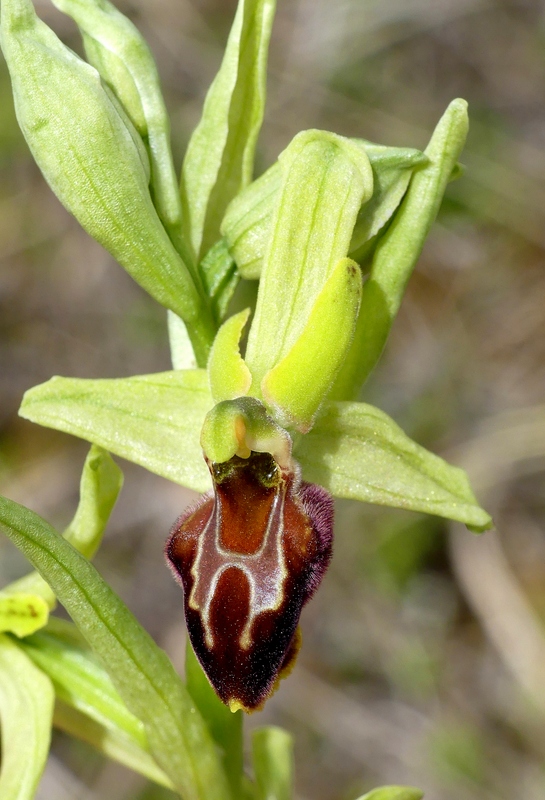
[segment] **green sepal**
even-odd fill
[[[6,594],[0,591],[0,632],[10,632],[19,637],[28,636],[47,624],[49,616],[49,605],[44,598],[37,594],[22,593]]]
[[[385,786],[372,790],[361,797],[357,800],[422,800],[424,793],[420,790],[414,787],[392,786]]]
[[[171,242],[154,208],[148,185],[148,176],[143,165],[140,138],[119,104],[103,86],[98,72],[68,49],[46,25],[37,18],[30,0],[3,0],[1,9],[2,47],[12,79],[17,118],[32,153],[44,176],[61,202],[78,220],[85,230],[105,247],[143,288],[162,305],[173,310],[189,324],[191,338],[199,360],[205,363],[215,330],[211,315],[186,266]]]
[[[359,263],[365,263],[377,242],[381,232],[392,217],[404,196],[414,171],[420,169],[430,162],[427,156],[420,151],[410,148],[398,148],[382,146],[363,140],[357,140],[364,149],[368,156],[373,169],[374,185],[373,195],[368,202],[363,205],[358,215],[351,240],[349,256]]]
[[[348,255],[358,262],[368,255],[370,243],[392,216],[406,190],[412,171],[428,163],[428,159],[421,151],[410,148],[398,148],[379,145],[361,139],[352,139],[353,143],[364,151],[368,157],[372,168],[374,181],[373,195],[360,208],[352,235]],[[221,226],[221,231],[236,262],[239,273],[244,279],[256,279],[260,277],[265,253],[270,238],[273,213],[282,178],[280,164],[277,162],[232,200],[227,210]]]
[[[244,360],[240,354],[239,345],[243,330],[248,320],[251,310],[248,308],[231,317],[220,327],[213,344],[210,354],[208,365],[208,371],[211,393],[215,403],[236,398],[248,394],[252,381],[252,376]]]
[[[157,69],[152,55],[147,44],[134,24],[107,0],[52,0],[55,6],[73,18],[82,32],[87,58],[114,92],[137,130],[148,145],[151,167],[151,185],[157,211],[167,230],[172,231],[175,239],[181,237],[181,205],[170,145],[170,124],[161,91]]]
[[[51,681],[37,668],[16,643],[4,634],[0,634],[0,721],[2,740],[2,760],[0,774],[0,797],[4,800],[33,800],[39,782],[47,759],[50,744],[54,697]]]
[[[342,258],[326,281],[314,304],[305,326],[291,349],[264,377],[261,386],[262,394],[265,401],[273,410],[275,418],[284,426],[305,433],[312,427],[317,412],[325,398],[341,366],[352,341],[360,304],[362,281],[360,268],[355,262],[347,258]]]
[[[201,434],[201,443],[204,453],[211,463],[224,463],[236,455],[246,459],[252,451],[270,453],[283,468],[292,468],[291,455],[292,442],[287,432],[276,423],[267,413],[262,403],[251,397],[241,397],[236,399],[219,403],[206,415]]]
[[[185,666],[185,676],[187,688],[206,724],[214,740],[220,749],[224,768],[235,800],[240,797],[243,774],[243,714],[242,709],[233,713],[219,698],[216,694],[197,659],[188,637],[186,641]]]
[[[387,414],[367,404],[351,402],[328,402],[311,431],[297,442],[294,453],[302,468],[304,480],[322,485],[337,497],[351,498],[366,502],[433,514],[462,522],[478,532],[491,528],[492,519],[477,503],[466,474],[462,469],[450,465],[411,440]]]
[[[252,738],[252,757],[256,783],[256,800],[292,800],[293,794],[293,769],[294,765],[293,748],[293,738],[287,731],[275,726],[267,726],[254,731]]]
[[[363,288],[359,318],[351,350],[338,377],[331,396],[337,399],[351,399],[355,396],[379,359],[400,306],[406,286],[439,208],[446,187],[466,139],[468,127],[467,104],[463,99],[453,100],[439,122],[425,151],[430,163],[413,174],[407,192],[386,233],[379,239],[373,258],[370,275]]]
[[[98,446],[92,445],[85,461],[80,482],[80,500],[74,517],[62,535],[67,541],[87,558],[91,560],[100,545],[104,531],[123,484],[123,474],[107,452]],[[22,592],[37,595],[42,598],[51,610],[56,604],[56,599],[48,583],[35,571],[4,587],[2,593],[17,595]],[[42,624],[48,621],[46,616]]]
[[[229,205],[221,224],[221,232],[225,239],[228,247],[236,262],[239,273],[245,279],[251,280],[260,278],[263,264],[263,260],[271,232],[273,213],[282,181],[282,176],[279,162],[275,162],[271,167],[236,196]]]
[[[281,156],[282,186],[277,197],[277,205],[272,225],[272,231],[260,281],[256,309],[249,336],[245,359],[253,376],[254,382],[252,391],[258,392],[263,377],[289,352],[305,326],[318,296],[337,262],[347,254],[356,218],[362,203],[371,196],[373,185],[372,172],[368,158],[363,150],[348,139],[322,131],[306,131],[296,136]]]
[[[54,628],[26,638],[22,645],[25,652],[32,660],[52,681],[56,697],[54,724],[69,733],[88,742],[105,754],[159,783],[172,787],[172,783],[158,766],[150,754],[143,723],[128,711],[107,673],[100,665],[87,646],[77,643],[76,637],[77,629],[73,625],[74,633],[71,638],[54,633]]]
[[[30,390],[25,394],[19,413],[24,417],[39,424],[81,437],[169,479],[200,492],[205,491],[210,487],[210,477],[203,459],[199,437],[205,415],[213,405],[206,370],[179,370],[127,378],[95,380],[56,377]]]
[[[169,659],[100,576],[94,567],[47,523],[36,514],[14,502],[0,496],[0,527],[47,581],[101,661],[129,711],[143,721],[152,755],[185,800],[231,800],[226,778],[209,733]]]
[[[275,0],[240,0],[229,37],[221,66],[207,94],[201,119],[189,142],[182,170],[181,191],[185,225],[198,262],[218,238],[220,223],[229,202],[252,178],[255,147],[263,116],[266,88],[266,73],[268,46],[276,4]]]

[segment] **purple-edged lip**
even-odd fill
[[[176,521],[166,545],[166,556],[175,576],[184,588],[185,613],[189,635],[198,659],[219,697],[233,709],[255,710],[264,704],[278,680],[293,664],[297,651],[297,626],[302,608],[320,583],[331,557],[333,518],[333,504],[330,495],[320,487],[299,481],[298,470],[283,470],[269,453],[251,452],[247,459],[236,456],[221,464],[208,463],[214,485],[214,492],[206,494]]]

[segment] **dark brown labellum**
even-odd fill
[[[271,693],[282,672],[289,670],[296,656],[298,644],[297,627],[302,607],[310,598],[322,579],[331,557],[333,517],[333,502],[327,491],[313,484],[301,483],[295,471],[282,470],[270,454],[252,452],[249,458],[234,457],[223,464],[209,463],[215,491],[202,496],[196,506],[185,512],[174,525],[166,546],[166,556],[175,576],[183,584],[186,620],[190,639],[201,665],[220,698],[234,710],[241,707],[250,712],[260,707]]]

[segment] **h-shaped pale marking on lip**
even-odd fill
[[[279,608],[283,600],[283,584],[287,573],[282,546],[282,539],[284,527],[282,523],[284,504],[287,487],[284,481],[282,488],[275,495],[261,546],[254,554],[242,554],[223,548],[220,543],[221,514],[216,497],[212,511],[199,539],[196,557],[191,569],[194,582],[189,599],[189,606],[199,612],[205,632],[206,645],[211,650],[214,645],[214,637],[210,625],[210,609],[220,577],[227,568],[234,567],[240,569],[247,577],[250,589],[250,606],[248,618],[238,641],[242,649],[249,649],[252,643],[250,633],[255,618],[264,611],[273,611]],[[204,572],[214,575],[207,588],[202,578],[203,569],[201,564],[205,547],[207,551]],[[268,561],[274,562],[274,569],[259,569]]]

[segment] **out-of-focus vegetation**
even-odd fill
[[[416,440],[467,469],[483,503],[495,516],[497,531],[479,538],[445,521],[348,502],[337,505],[335,558],[321,590],[303,615],[304,647],[297,666],[258,720],[285,725],[296,737],[297,788],[299,800],[342,800],[384,783],[421,785],[428,800],[541,800],[545,795],[545,12],[539,2],[524,0],[280,0],[272,44],[268,110],[257,161],[265,169],[299,129],[318,127],[394,145],[422,147],[449,100],[458,95],[469,100],[471,123],[463,178],[450,186],[441,214],[415,273],[381,365],[366,387],[364,399],[386,409]],[[83,377],[114,377],[169,369],[165,315],[59,206],[34,165],[15,123],[7,71],[0,67],[0,492],[36,510],[62,529],[75,507],[86,444],[16,418],[23,391],[55,374]],[[179,666],[182,662],[184,632],[181,595],[163,564],[162,543],[190,493],[125,463],[126,483],[96,565]],[[235,7],[235,0],[133,0],[118,4],[140,27],[156,55],[173,124],[173,144],[178,164],[219,61]],[[95,754],[90,748],[58,734],[39,795],[40,799],[157,800],[170,795]],[[42,0],[37,11],[75,50],[82,51],[73,24]],[[3,584],[28,569],[4,539],[0,543],[0,579]]]

